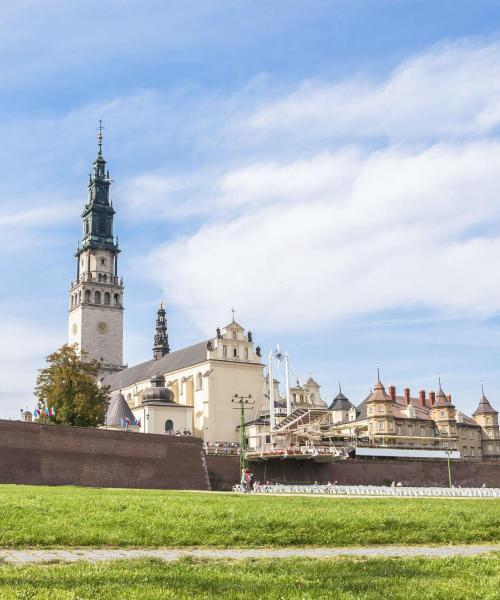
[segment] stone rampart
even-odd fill
[[[289,459],[263,462],[252,462],[250,467],[257,480],[281,483],[296,483],[305,484],[317,482],[323,483],[334,482],[345,485],[387,485],[393,481],[400,482],[406,486],[448,486],[448,472],[447,461],[406,459],[393,460],[383,459],[351,459],[329,463],[322,463]],[[454,485],[465,487],[481,487],[484,483],[489,487],[500,487],[500,462],[483,462],[451,461],[452,480]],[[239,456],[210,455],[205,458],[213,490],[228,490],[239,481]]]
[[[201,440],[190,436],[171,436],[88,428],[48,425],[0,420],[0,483],[34,484],[39,485],[66,485],[158,489],[182,489],[205,490],[210,489]]]

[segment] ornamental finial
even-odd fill
[[[98,135],[98,156],[102,158],[102,149],[103,131],[105,128],[103,125],[102,116],[99,120],[98,129],[97,127]]]

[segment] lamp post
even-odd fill
[[[452,488],[451,468],[450,461],[450,455],[451,451],[450,449],[446,449],[445,451],[447,455],[448,476],[449,487]]]
[[[247,467],[247,449],[245,425],[245,410],[247,410],[255,403],[250,393],[248,396],[242,396],[235,394],[232,399],[232,403],[235,404],[234,409],[240,410],[240,470],[241,470]]]

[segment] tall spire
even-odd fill
[[[156,332],[154,338],[153,356],[154,360],[158,360],[170,352],[168,341],[166,314],[163,304],[163,302],[160,302],[157,312],[156,325]]]
[[[109,177],[109,172],[106,168],[106,162],[102,155],[103,127],[102,119],[99,119],[98,128],[98,156],[92,163],[93,171],[90,175],[88,185],[88,200],[82,215],[83,221],[83,248],[90,246],[114,250],[118,250],[113,233],[113,217],[115,213],[109,197],[111,181]]]

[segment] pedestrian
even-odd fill
[[[247,492],[247,488],[246,471],[248,471],[244,468],[243,467],[242,471],[240,483],[241,483],[242,490],[245,494]]]

